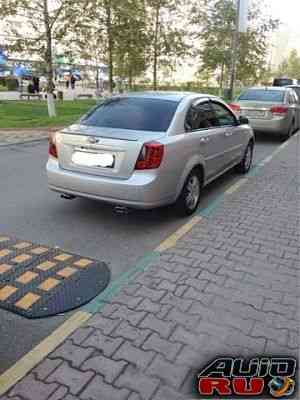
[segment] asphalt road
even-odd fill
[[[56,194],[47,190],[45,167],[47,155],[47,144],[43,142],[5,147],[0,147],[0,234],[16,235],[19,239],[32,241],[50,246],[58,246],[71,252],[105,261],[110,267],[113,279],[133,266],[147,252],[152,250],[186,221],[175,216],[171,209],[161,209],[149,211],[133,211],[126,215],[117,215],[111,206],[84,199],[78,199],[71,201],[63,200]],[[0,373],[6,370],[50,333],[67,318],[68,314],[37,320],[29,320],[0,309]],[[200,207],[205,208],[221,193],[233,184],[240,177],[234,172],[229,172],[207,187],[203,193]],[[279,140],[268,137],[257,137],[254,165],[271,154],[280,144]]]

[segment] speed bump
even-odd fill
[[[87,303],[105,289],[110,279],[110,272],[106,264],[95,260],[68,252],[27,241],[22,241],[7,235],[0,235],[0,308],[19,314],[28,318],[44,317],[68,311]]]

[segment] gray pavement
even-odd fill
[[[70,202],[60,199],[58,195],[47,190],[45,164],[47,157],[47,142],[41,142],[0,148],[0,232],[13,235],[19,238],[51,246],[57,246],[74,253],[104,261],[110,266],[113,280],[134,266],[144,255],[152,250],[186,221],[175,217],[172,209],[164,209],[145,212],[134,211],[128,215],[120,216],[115,214],[110,206],[91,201],[78,199]],[[29,320],[0,309],[0,373],[3,372],[29,351],[69,317],[70,313],[40,320]],[[207,187],[203,193],[199,209],[203,209],[209,205],[222,193],[241,177],[234,172],[229,172]],[[280,144],[278,140],[267,137],[258,137],[255,154],[255,165],[271,154]]]
[[[191,398],[192,382],[198,369],[212,358],[220,354],[250,356],[262,354],[289,355],[297,356],[299,351],[299,320],[297,312],[299,291],[299,136],[295,136],[270,162],[250,175],[243,185],[235,192],[222,197],[218,206],[210,213],[202,212],[202,220],[171,249],[161,254],[158,260],[151,263],[145,272],[141,272],[86,323],[2,398],[36,400],[86,400],[133,400],[186,399]]]

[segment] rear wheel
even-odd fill
[[[293,122],[292,122],[290,127],[285,137],[287,139],[288,139],[292,136],[295,131],[295,122],[293,119]]]
[[[178,214],[182,216],[187,216],[193,214],[199,205],[202,186],[202,175],[200,171],[195,169],[190,172],[187,178],[180,194],[175,204]]]
[[[246,173],[250,170],[252,164],[253,158],[253,146],[254,148],[253,142],[249,142],[245,150],[243,158],[240,163],[236,166],[236,170],[241,173],[245,174]]]

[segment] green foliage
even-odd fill
[[[232,44],[235,26],[236,16],[236,12],[235,3],[231,0],[213,0],[211,1],[204,1],[199,5],[195,5],[191,20],[192,24],[197,26],[201,20],[200,33],[196,32],[196,36],[200,41],[199,53],[200,59],[199,75],[205,72],[213,75],[217,74],[221,88],[224,82],[228,82],[228,78],[231,67]],[[239,43],[237,67],[237,79],[244,84],[253,84],[260,80],[265,73],[266,69],[266,58],[268,47],[268,33],[276,29],[278,25],[278,21],[265,16],[262,12],[262,2],[252,0],[249,15],[249,27],[246,33],[239,34]]]
[[[299,56],[296,49],[292,50],[287,58],[283,60],[281,64],[279,65],[278,70],[276,73],[276,76],[286,76],[293,79],[300,79],[300,54]]]

